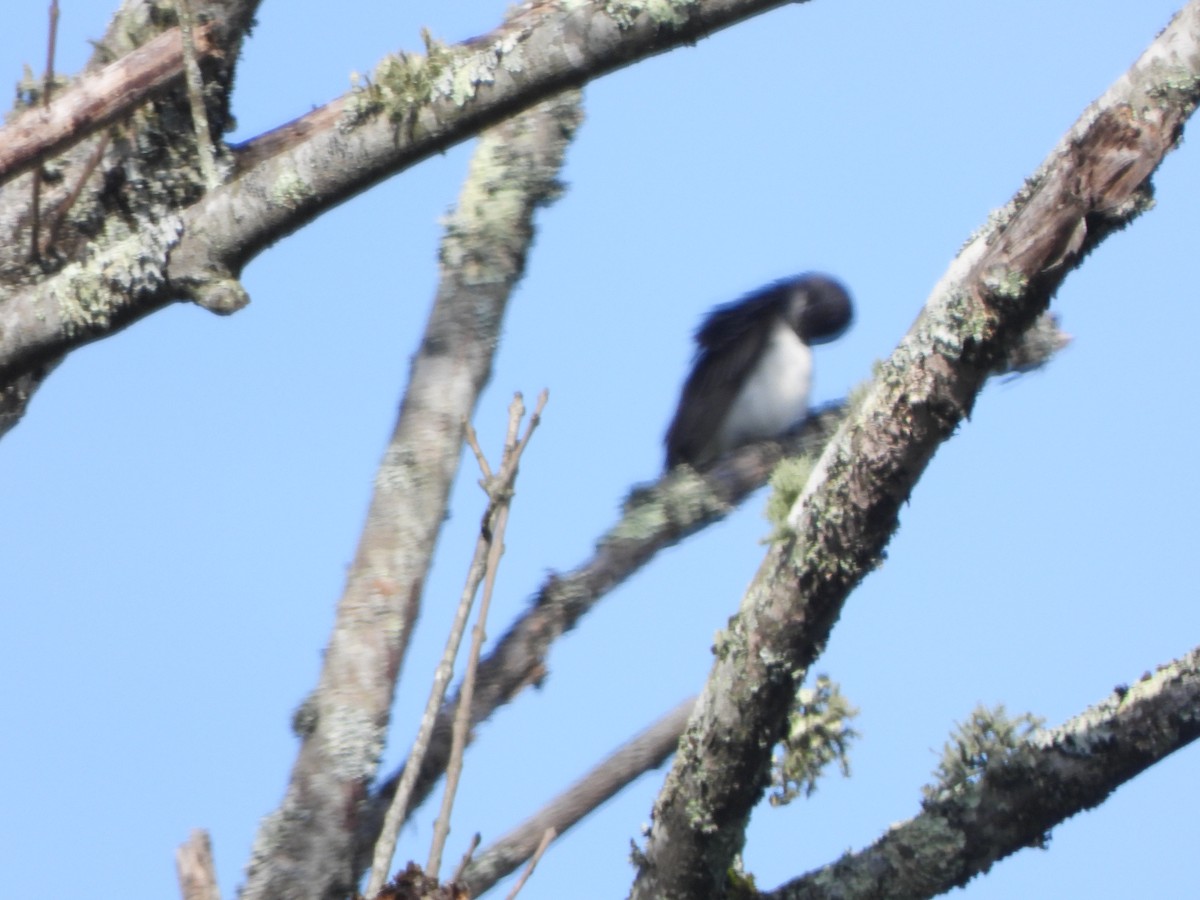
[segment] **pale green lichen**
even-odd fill
[[[663,505],[656,498],[626,509],[621,521],[606,537],[613,540],[643,540],[661,533],[670,520]]]
[[[45,288],[42,296],[55,303],[65,336],[72,338],[108,329],[119,311],[137,302],[139,297],[159,292],[164,282],[168,254],[178,241],[182,228],[176,216],[154,225],[144,227],[139,235],[119,243],[91,260],[69,264]]]
[[[448,52],[443,60],[443,72],[435,87],[439,94],[448,98],[460,107],[475,97],[480,86],[494,84],[499,70],[517,74],[524,69],[523,56],[514,52],[520,45],[520,34],[514,33],[503,36],[483,50],[478,50],[466,55],[451,56]]]
[[[712,816],[712,811],[704,799],[693,797],[687,801],[686,810],[689,830],[699,834],[713,834],[718,831],[718,827]]]
[[[325,749],[329,764],[328,775],[342,782],[365,782],[374,777],[383,747],[383,731],[377,724],[375,715],[368,710],[345,704],[323,704],[318,716],[325,741]]]
[[[1022,298],[1026,293],[1028,286],[1028,278],[1019,270],[1006,267],[1001,268],[994,268],[985,273],[982,279],[983,286],[996,298],[1013,300]]]
[[[1147,92],[1148,97],[1159,102],[1162,106],[1175,105],[1180,97],[1186,98],[1188,110],[1193,109],[1200,98],[1200,77],[1186,66],[1172,66],[1164,63],[1157,67],[1153,75],[1154,86]]]
[[[754,876],[746,871],[741,854],[737,854],[727,872],[725,896],[731,900],[749,900],[761,896],[758,890]]]
[[[617,24],[623,30],[630,28],[640,17],[645,16],[656,27],[675,29],[680,27],[688,22],[697,4],[697,0],[612,0],[605,6],[605,11]]]
[[[289,169],[278,176],[272,185],[270,194],[272,202],[280,206],[293,209],[298,207],[311,196],[312,190],[310,185],[294,170]]]
[[[768,797],[773,806],[784,805],[799,796],[810,796],[815,790],[821,774],[829,764],[836,762],[844,776],[850,775],[849,746],[858,735],[850,723],[858,712],[841,693],[839,686],[825,675],[819,675],[813,688],[802,688],[797,693],[795,705],[789,717],[789,733],[773,756],[771,777],[774,790]]]
[[[783,459],[774,469],[769,479],[769,483],[772,490],[767,502],[765,514],[774,529],[768,541],[776,541],[793,533],[788,521],[789,514],[806,485],[815,465],[815,459],[807,454]]]
[[[410,123],[418,110],[427,104],[436,93],[447,93],[440,85],[454,58],[454,54],[446,45],[432,37],[428,30],[422,30],[422,37],[426,51],[424,55],[402,52],[387,56],[378,64],[367,85],[361,88],[356,84],[348,103],[343,128],[352,127],[366,118],[379,112],[384,112],[392,122]]]
[[[1033,733],[1042,726],[1043,720],[1027,713],[1011,718],[1002,705],[990,709],[980,706],[973,711],[969,720],[959,724],[944,747],[942,758],[935,772],[936,783],[922,788],[926,802],[967,795],[976,790],[979,782],[985,773],[997,771],[1010,761],[1022,755],[1036,752],[1029,741]]]

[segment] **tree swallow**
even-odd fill
[[[843,286],[828,276],[810,273],[772,283],[738,300],[715,308],[696,331],[697,355],[665,439],[667,468],[684,462],[702,468],[727,451],[747,442],[781,436],[800,422],[807,413],[812,366],[811,345],[832,341],[844,332],[852,320],[851,298]]]

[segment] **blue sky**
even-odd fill
[[[0,564],[9,594],[0,608],[3,737],[0,741],[0,868],[8,895],[38,898],[82,878],[94,897],[176,897],[173,851],[194,826],[211,829],[223,893],[232,896],[259,820],[279,802],[295,749],[289,715],[312,685],[372,482],[435,286],[438,219],[454,201],[471,149],[464,145],[339,208],[265,253],[243,275],[253,304],[227,320],[181,305],[72,355],[40,391],[27,417],[0,445]],[[489,631],[499,635],[548,573],[580,563],[631,487],[661,469],[661,439],[691,354],[690,333],[707,308],[782,275],[819,268],[843,278],[856,297],[858,319],[847,337],[817,351],[816,401],[840,397],[898,342],[958,247],[1030,174],[1084,107],[1126,69],[1174,12],[1175,3],[1047,0],[1005,3],[820,1],[788,7],[595,83],[586,90],[586,121],[567,159],[567,196],[539,217],[539,234],[477,422],[485,448],[498,449],[510,393],[550,388],[550,406],[523,464]],[[1195,276],[1200,158],[1186,142],[1159,170],[1157,207],[1071,274],[1054,305],[1075,342],[1045,371],[987,387],[970,422],[940,450],[904,511],[886,563],[855,592],[820,664],[861,710],[851,778],[830,777],[811,800],[755,813],[745,863],[766,887],[872,841],[891,823],[913,815],[948,732],[980,702],[1038,714],[1053,725],[1198,643],[1200,616],[1193,581],[1198,431],[1190,366],[1200,319]],[[496,714],[469,753],[447,857],[455,860],[473,831],[496,839],[613,748],[704,683],[712,636],[732,612],[765,550],[762,494],[725,522],[666,554],[609,598],[553,651],[546,687]],[[967,888],[968,897],[1192,897],[1200,755],[1191,747],[1122,788],[1107,804],[1056,829],[1048,852],[1025,850]],[[420,48],[420,26],[451,42],[490,30],[508,4],[355,4],[306,12],[267,1],[238,75],[238,139],[250,137],[337,96],[388,51]],[[554,845],[523,897],[625,896],[629,843],[647,817],[662,774],[653,773]],[[398,702],[389,767],[406,753],[469,557],[482,502],[473,465],[463,467]],[[44,64],[46,3],[18,3],[0,32],[0,78]],[[59,68],[77,71],[112,11],[107,2],[62,3]],[[405,828],[398,857],[425,860],[433,812]]]

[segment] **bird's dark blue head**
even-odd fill
[[[779,292],[785,318],[807,344],[820,344],[834,340],[844,333],[852,322],[853,314],[851,298],[842,284],[827,276],[815,273],[807,273],[797,277],[777,282],[773,289]]]
[[[853,317],[850,295],[840,282],[828,276],[817,273],[806,273],[776,281],[737,300],[717,307],[710,313],[696,333],[696,339],[701,351],[717,353],[744,342],[752,335],[762,336],[762,325],[776,316],[783,318],[808,345],[833,341],[848,328]]]

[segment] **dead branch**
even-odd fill
[[[660,552],[725,517],[765,483],[777,463],[785,456],[818,455],[845,416],[845,405],[838,402],[813,413],[796,433],[778,441],[763,441],[739,448],[703,474],[684,469],[666,473],[656,483],[631,489],[620,520],[597,541],[594,556],[570,572],[551,576],[537,593],[529,609],[516,620],[481,664],[475,696],[470,704],[472,727],[484,721],[529,685],[540,683],[546,674],[546,660],[553,642],[570,630],[607,593],[626,580]],[[996,375],[1032,371],[1046,364],[1069,340],[1058,328],[1053,315],[1039,317],[995,369]],[[453,722],[460,704],[457,695],[440,712],[426,761],[414,792],[414,806],[422,802],[447,766]],[[378,832],[382,816],[401,775],[394,772],[375,793],[363,823],[365,843]]]
[[[182,37],[179,28],[172,28],[120,59],[98,71],[86,74],[60,94],[46,109],[34,108],[21,113],[0,129],[0,185],[33,167],[42,160],[56,155],[134,110],[156,92],[173,86],[183,75],[184,60]],[[202,57],[214,55],[218,50],[210,38],[211,26],[195,29],[196,53]]]
[[[506,900],[514,900],[518,895],[534,872],[537,864],[550,844],[557,836],[554,828],[548,828],[544,833],[534,853],[529,860],[528,864],[518,880],[506,897]]]
[[[479,854],[466,868],[461,879],[473,897],[481,895],[535,854],[544,834],[552,829],[557,836],[562,834],[640,776],[660,766],[674,752],[696,698],[689,698],[618,749],[569,788],[549,802],[533,816]]]
[[[543,390],[524,437],[518,442],[515,437],[526,410],[520,394],[516,395],[509,408],[508,435],[498,477],[485,479],[482,483],[488,499],[474,555],[442,658],[435,672],[428,702],[409,757],[411,776],[401,781],[376,846],[366,895],[374,897],[385,883],[413,786],[427,748],[437,713],[453,674],[453,667],[473,601],[485,577],[493,578],[498,563],[520,457],[539,422],[547,394]],[[440,846],[436,836],[431,856],[440,860]],[[437,879],[436,867],[428,867],[425,875]],[[446,818],[442,829],[448,829],[448,807],[443,808]],[[448,792],[451,804],[454,796]]]

